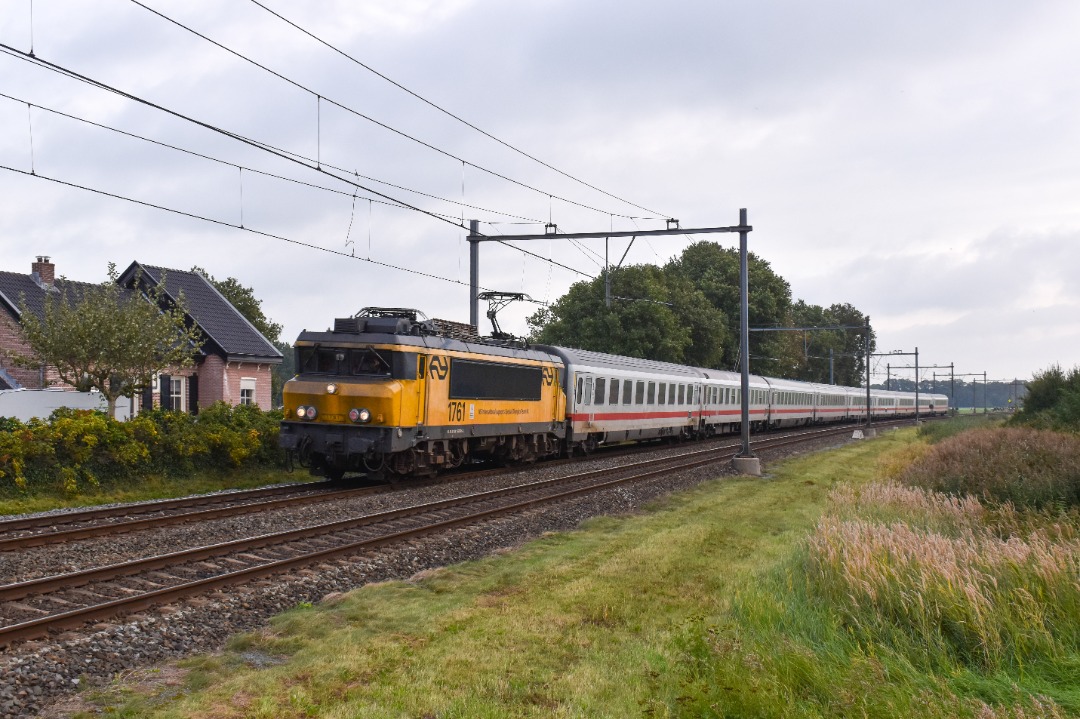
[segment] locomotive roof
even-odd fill
[[[423,349],[462,352],[506,358],[524,359],[562,364],[560,358],[546,351],[543,347],[522,348],[476,342],[469,342],[444,336],[423,334],[418,335],[365,332],[341,332],[329,330],[320,332],[304,330],[297,339],[297,344],[308,343],[330,346],[339,346],[347,344],[368,344],[399,345],[406,349],[417,350]]]

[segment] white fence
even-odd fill
[[[66,407],[74,409],[107,410],[107,401],[99,392],[77,392],[52,389],[40,390],[16,389],[18,390],[0,390],[0,417],[12,417],[25,422],[33,417],[46,418],[57,408]],[[130,416],[130,401],[122,397],[116,407],[116,419],[125,420]]]

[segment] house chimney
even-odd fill
[[[40,284],[46,287],[51,287],[55,279],[55,265],[50,262],[49,256],[38,256],[36,262],[32,263],[32,272],[36,277]]]

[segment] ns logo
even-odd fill
[[[436,356],[431,359],[429,367],[429,377],[432,379],[445,380],[448,374],[449,368],[446,357],[442,356]]]

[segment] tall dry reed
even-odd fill
[[[839,610],[853,632],[869,642],[900,635],[909,639],[909,647],[921,647],[928,662],[937,665],[943,656],[987,668],[1021,666],[1035,659],[1052,658],[1080,647],[1076,617],[1080,616],[1080,540],[1061,542],[1043,532],[1032,532],[1028,537],[1003,539],[978,529],[962,528],[953,536],[914,527],[904,522],[887,523],[827,516],[820,521],[809,542],[809,575],[812,586]],[[962,516],[977,513],[974,508],[941,500],[931,504],[931,509]]]

